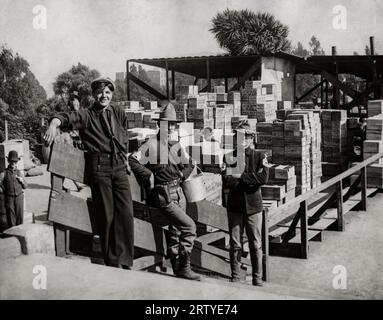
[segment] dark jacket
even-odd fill
[[[22,195],[23,191],[27,186],[26,182],[22,183],[18,181],[17,176],[21,178],[21,174],[18,169],[14,170],[12,170],[9,166],[4,172],[0,173],[0,192],[3,192],[5,195],[10,196],[17,196]]]
[[[245,150],[245,168],[240,178],[236,178],[228,174],[228,169],[223,172],[223,187],[229,190],[226,207],[229,212],[236,212],[240,213],[244,212],[249,215],[263,211],[262,196],[260,186],[267,183],[269,176],[269,168],[263,165],[263,160],[265,156],[263,152],[257,151],[250,147]],[[238,157],[235,150],[233,154],[224,156],[224,161],[229,168],[237,165],[237,163],[232,163],[228,161],[228,157]]]
[[[53,117],[60,119],[61,123],[60,127],[65,130],[78,130],[85,150],[94,153],[117,153],[120,151],[113,147],[113,143],[107,129],[102,121],[102,110],[98,110],[93,107],[89,109],[81,109],[78,111],[67,113],[60,113]],[[106,109],[110,110],[109,118],[112,130],[115,137],[126,151],[128,150],[128,143],[127,126],[128,120],[126,114],[123,109],[117,106],[111,105]]]

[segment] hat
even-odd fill
[[[9,151],[9,153],[7,159],[8,157],[8,161],[17,161],[21,159],[19,157],[17,151],[13,150]]]
[[[177,117],[174,105],[172,103],[168,102],[164,107],[162,111],[160,113],[160,117],[156,120],[162,121],[181,122],[182,122],[182,120],[178,120]]]
[[[256,132],[249,124],[247,120],[242,120],[238,125],[235,131],[245,133],[243,134],[250,135],[255,135],[256,133]]]
[[[91,83],[91,87],[92,91],[94,91],[99,88],[100,88],[102,84],[105,86],[109,84],[111,84],[112,88],[112,91],[115,91],[115,85],[113,81],[108,77],[101,77],[94,79]]]

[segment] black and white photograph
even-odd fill
[[[243,302],[270,300],[383,300],[383,0],[0,0],[0,300],[120,300],[137,302],[138,319],[183,319],[208,317],[245,319]]]

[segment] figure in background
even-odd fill
[[[17,164],[20,159],[16,150],[11,150],[8,155],[7,159],[9,164],[5,171],[0,173],[0,193],[4,193],[4,198],[5,206],[8,228],[18,225],[23,224],[24,210],[24,193],[23,189],[26,189],[27,184],[21,173],[17,168]]]

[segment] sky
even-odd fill
[[[5,44],[27,60],[33,73],[47,92],[49,96],[53,94],[52,83],[59,74],[68,70],[79,62],[99,71],[103,75],[115,78],[115,72],[125,71],[127,59],[140,58],[155,58],[214,54],[223,53],[210,30],[212,17],[227,8],[234,9],[247,9],[272,13],[276,18],[289,27],[289,38],[294,46],[299,40],[306,48],[312,35],[316,36],[327,54],[331,54],[331,46],[336,46],[338,54],[351,54],[355,51],[364,55],[364,48],[369,42],[369,36],[374,36],[376,51],[383,54],[383,0],[0,0],[0,44]],[[34,28],[42,11],[35,11],[37,6],[43,6],[46,10],[46,28]],[[341,11],[332,11],[342,5],[343,28],[339,29],[335,23]]]

